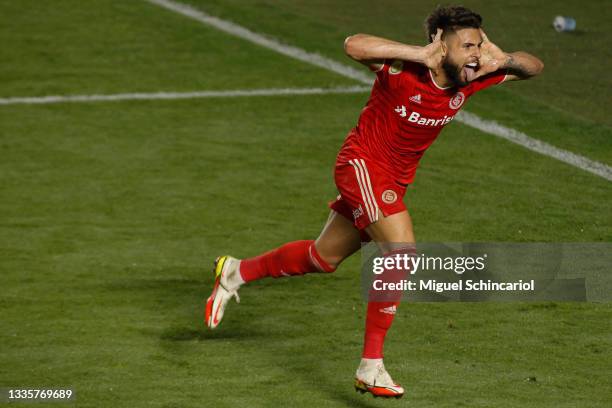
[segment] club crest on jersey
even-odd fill
[[[395,191],[391,190],[385,190],[382,194],[382,199],[384,203],[389,204],[390,204],[394,203],[397,199],[397,195]]]
[[[453,96],[450,100],[449,103],[449,107],[456,110],[460,108],[464,102],[465,100],[465,95],[461,92],[459,92]]]

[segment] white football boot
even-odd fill
[[[382,359],[362,359],[355,375],[355,390],[362,393],[370,392],[375,397],[380,397],[389,398],[393,397],[398,399],[402,397],[404,393],[404,388],[394,382],[385,368]]]
[[[213,291],[206,303],[205,314],[206,325],[211,329],[217,328],[222,319],[228,302],[233,296],[238,304],[240,300],[237,292],[239,288],[244,282],[239,272],[240,260],[229,256],[221,256],[216,259],[214,266],[215,281]]]

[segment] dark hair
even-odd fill
[[[425,22],[425,30],[429,42],[432,42],[432,35],[436,34],[438,28],[444,29],[445,34],[450,31],[454,31],[459,28],[480,28],[482,23],[482,17],[478,14],[462,6],[438,6],[427,18]]]

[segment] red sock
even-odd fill
[[[369,359],[376,359],[383,358],[383,349],[385,337],[392,323],[403,293],[402,291],[395,291],[375,292],[371,290],[369,296],[371,300],[368,303],[366,319],[366,324],[362,357]],[[409,270],[403,269],[396,269],[384,273],[387,275],[381,275],[382,279],[391,282],[396,282],[409,277]],[[384,256],[392,257],[398,254],[402,255],[406,254],[414,256],[416,253],[414,246],[408,246],[390,252]]]
[[[266,277],[272,277],[276,278],[284,276],[299,275],[316,272],[332,272],[336,269],[328,264],[321,258],[316,249],[313,240],[304,240],[287,243],[278,248],[252,258],[242,260],[240,264],[240,273],[244,281],[247,282]]]
[[[369,359],[376,359],[383,358],[383,347],[386,334],[391,325],[400,301],[396,302],[389,301],[387,302],[369,302],[367,308],[366,327],[363,352],[361,357]]]

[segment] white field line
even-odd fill
[[[246,40],[290,57],[337,73],[343,76],[348,77],[369,85],[373,82],[371,77],[360,70],[345,65],[315,53],[311,53],[299,48],[281,43],[276,39],[258,34],[234,23],[211,16],[190,6],[175,1],[161,0],[145,0],[151,3],[165,8],[218,29],[229,34]]]
[[[362,93],[370,90],[370,87],[358,86],[352,86],[350,87],[324,88],[283,88],[236,90],[204,91],[184,92],[133,93],[99,95],[46,96],[38,97],[22,97],[0,98],[0,105],[33,104],[50,104],[74,102],[93,102],[114,101],[137,100],[166,100],[208,98],[242,97],[265,96],[292,95],[338,94]]]
[[[540,140],[531,137],[521,132],[514,129],[505,127],[497,122],[490,120],[485,120],[474,114],[465,111],[460,113],[457,119],[467,125],[482,131],[510,141],[540,154],[551,157],[606,179],[612,182],[612,167],[565,150],[556,147]]]
[[[256,33],[237,24],[214,17],[190,6],[173,0],[144,0],[150,3],[157,5],[232,35],[275,51],[282,54],[329,70],[371,86],[373,78],[361,71],[351,67],[315,53],[311,53],[299,48],[281,43],[276,39]],[[494,121],[483,119],[474,114],[464,112],[457,116],[456,120],[486,133],[503,138],[540,154],[551,157],[606,179],[612,182],[612,167],[604,164],[553,146],[510,128],[504,126]]]

